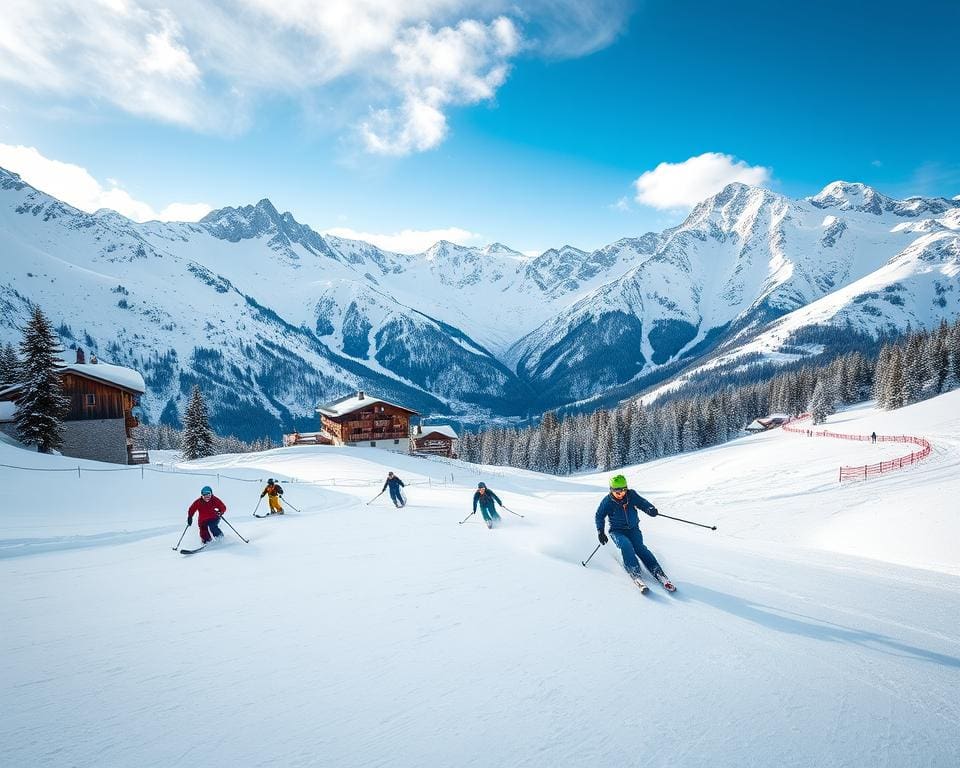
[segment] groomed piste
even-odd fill
[[[724,445],[618,471],[662,512],[717,525],[716,532],[658,518],[641,519],[643,534],[679,590],[638,593],[608,543],[584,569],[581,563],[597,543],[593,517],[610,473],[564,478],[395,456],[369,449],[305,447],[179,463],[109,473],[104,465],[33,453],[0,442],[0,560],[0,705],[0,764],[12,766],[738,766],[954,766],[960,750],[960,491],[960,394],[959,390],[888,414],[866,404],[831,416],[825,427],[838,432],[921,435],[931,442],[932,454],[914,466],[856,483],[837,483],[837,466],[877,463],[903,451],[900,444],[811,439],[775,430]],[[188,507],[207,483],[228,506],[227,518],[249,544],[224,526],[225,539],[190,558],[173,551]],[[481,479],[515,512],[489,531],[475,516],[460,526]],[[252,515],[266,477],[278,478],[296,511],[257,520]],[[380,490],[389,469],[404,480],[407,505],[398,510]],[[194,524],[182,546],[200,544]]]

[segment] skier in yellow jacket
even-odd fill
[[[269,478],[266,486],[262,492],[260,498],[267,496],[270,508],[270,514],[285,514],[280,499],[283,494],[283,489],[273,478]]]

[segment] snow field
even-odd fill
[[[661,518],[642,520],[645,539],[680,588],[674,596],[655,587],[643,597],[623,573],[610,543],[582,568],[596,541],[593,517],[608,475],[556,479],[514,469],[482,476],[450,465],[362,449],[296,448],[193,462],[183,467],[237,477],[327,479],[358,484],[332,487],[284,482],[286,497],[303,511],[258,521],[251,516],[262,485],[234,481],[211,483],[230,508],[228,519],[252,542],[246,545],[224,526],[226,541],[192,557],[170,551],[185,524],[185,509],[208,478],[162,473],[44,474],[0,469],[0,580],[0,691],[0,764],[31,766],[771,766],[954,766],[960,746],[960,609],[956,516],[930,512],[957,494],[958,392],[888,414],[864,407],[830,419],[849,431],[910,432],[929,437],[937,449],[927,462],[886,477],[840,486],[834,470],[881,446],[771,433],[625,470],[631,484],[666,513],[720,526],[714,533]],[[494,532],[465,517],[479,476],[513,509]],[[454,476],[453,484],[408,487],[408,507],[396,511],[385,494],[368,506],[390,468],[407,482]],[[39,456],[0,444],[0,464],[75,465],[77,460]],[[183,545],[197,543],[195,525]]]

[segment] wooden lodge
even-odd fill
[[[64,443],[60,450],[63,455],[122,464],[147,463],[146,452],[133,450],[132,430],[140,423],[131,411],[139,404],[139,399],[146,391],[141,373],[128,368],[98,362],[94,355],[87,363],[82,349],[77,349],[77,362],[65,365],[61,370],[61,381],[64,394],[69,398],[69,410],[64,419]],[[22,387],[14,386],[0,392],[0,401],[14,402]],[[11,417],[4,430],[15,436]]]
[[[457,458],[459,437],[453,427],[446,425],[429,426],[425,425],[419,425],[412,430],[410,438],[412,453],[435,455],[455,459]]]
[[[362,446],[378,448],[403,453],[410,453],[410,417],[420,415],[415,411],[369,395],[362,391],[353,394],[322,405],[316,409],[320,416],[321,432],[328,436],[334,445]]]

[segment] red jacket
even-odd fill
[[[226,505],[219,498],[214,495],[206,502],[202,497],[195,500],[188,510],[188,517],[191,521],[194,514],[198,514],[198,523],[202,524],[211,520],[215,519],[226,512]]]

